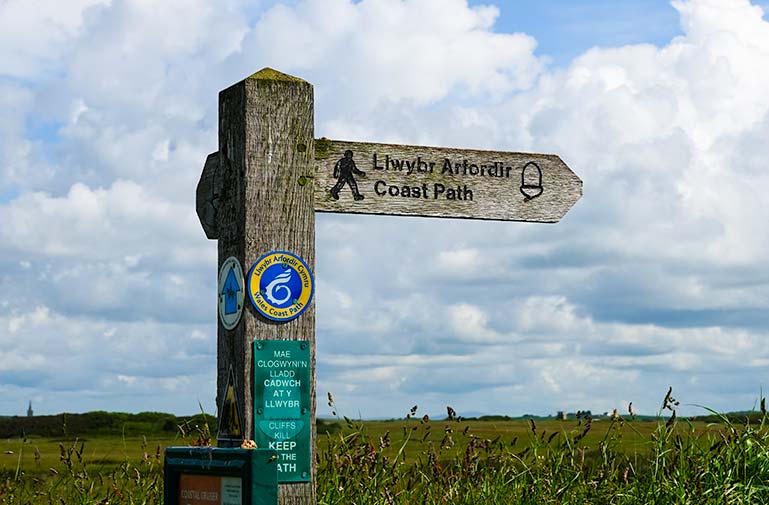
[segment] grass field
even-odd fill
[[[341,421],[325,423],[318,430],[319,453],[326,451],[342,437],[359,436],[379,441],[389,437],[390,443],[381,450],[383,456],[411,463],[417,460],[428,448],[441,446],[441,455],[448,460],[464,455],[470,443],[493,441],[495,446],[522,450],[536,440],[540,442],[548,441],[548,446],[555,446],[561,441],[575,438],[585,431],[586,421],[569,420],[461,421],[435,421],[423,422],[419,419],[389,421]],[[62,459],[62,449],[70,451],[92,470],[100,472],[110,471],[126,462],[137,462],[149,458],[162,458],[162,451],[168,446],[189,445],[191,438],[175,434],[151,434],[147,436],[88,435],[83,437],[59,438],[34,437],[0,439],[0,475],[7,477],[19,471],[28,474],[45,473],[51,470],[62,471],[66,469],[66,458]],[[649,441],[660,423],[641,421],[620,429],[608,419],[592,421],[589,429],[580,441],[580,447],[592,450],[610,436],[617,451],[629,455],[642,455],[651,449]],[[700,437],[719,431],[717,426],[699,420],[676,424],[675,431],[686,435],[691,431]]]
[[[413,420],[364,422],[346,421],[324,424],[319,431],[317,492],[319,504],[432,504],[452,503],[484,504],[539,503],[552,504],[615,503],[746,504],[769,503],[769,430],[764,428],[765,417],[740,424],[720,416],[713,422],[674,420],[652,422],[616,417],[612,419],[571,421],[457,421]],[[90,436],[84,439],[36,438],[0,440],[0,503],[156,504],[162,502],[162,451],[167,446],[188,444],[196,435],[185,437]]]
[[[30,437],[26,439],[0,439],[0,474],[6,477],[15,475],[17,468],[26,474],[47,473],[52,468],[58,471],[66,471],[66,466],[61,457],[60,443],[67,450],[79,451],[81,460],[93,471],[100,472],[111,470],[125,462],[142,461],[146,452],[147,457],[154,457],[159,450],[162,458],[162,449],[179,443],[177,437],[134,437],[126,438],[110,436],[103,437],[91,436],[86,438],[67,440],[56,438],[46,438]]]
[[[400,459],[413,463],[430,445],[437,446],[448,434],[452,441],[451,447],[447,438],[442,452],[445,458],[455,458],[463,455],[472,440],[494,440],[497,445],[521,449],[529,444],[532,436],[531,423],[527,421],[431,421],[425,424],[418,420],[404,421],[368,421],[348,424],[343,421],[331,424],[330,434],[319,429],[319,452],[325,451],[341,437],[356,433],[364,433],[374,441],[389,436],[392,443],[381,451],[385,457],[395,458],[401,450]],[[17,469],[25,474],[46,473],[52,468],[58,471],[67,470],[61,456],[62,446],[79,454],[80,460],[94,471],[102,472],[109,471],[126,462],[136,462],[161,455],[166,446],[187,445],[189,440],[178,436],[90,436],[69,439],[36,437],[0,439],[0,474],[6,477],[15,475]],[[629,454],[647,452],[649,438],[659,424],[652,422],[639,422],[634,425],[634,430],[628,429],[615,433],[617,449]],[[549,438],[554,435],[551,444],[568,436],[572,437],[584,430],[584,424],[573,421],[537,421],[535,424],[539,438]],[[609,420],[593,421],[591,428],[582,441],[582,447],[597,447],[611,424]],[[695,422],[691,425],[698,434],[710,431],[705,422]]]

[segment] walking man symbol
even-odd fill
[[[349,185],[355,201],[359,201],[364,199],[364,195],[360,195],[354,175],[366,176],[365,172],[359,170],[356,165],[353,159],[353,154],[352,150],[346,150],[343,158],[337,161],[334,168],[333,176],[338,178],[335,185],[330,191],[332,197],[335,201],[339,199],[339,191],[343,188],[345,184]]]

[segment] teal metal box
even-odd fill
[[[277,459],[276,451],[268,449],[241,449],[198,447],[170,447],[165,450],[164,488],[164,505],[278,505]]]

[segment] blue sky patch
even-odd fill
[[[596,46],[617,47],[631,44],[648,43],[660,46],[667,44],[673,37],[681,34],[678,12],[666,0],[593,0],[589,1],[557,0],[540,1],[534,0],[496,2],[501,13],[494,27],[496,32],[505,33],[522,32],[534,37],[538,43],[536,54],[550,56],[555,66],[567,66],[575,57]],[[487,5],[491,2],[482,0],[470,0],[470,5]]]

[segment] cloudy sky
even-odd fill
[[[442,413],[448,403],[463,413],[548,414],[560,410],[624,411],[631,400],[639,413],[655,414],[669,385],[687,413],[702,412],[695,404],[722,410],[751,409],[769,385],[769,174],[765,165],[769,124],[769,5],[743,0],[589,0],[585,1],[347,0],[0,0],[0,414],[22,414],[30,399],[39,414],[96,410],[196,412],[200,403],[215,412],[216,243],[205,238],[194,210],[194,192],[206,155],[217,149],[217,92],[267,65],[315,84],[316,137],[559,154],[584,181],[584,198],[556,225],[325,215],[317,218],[317,307],[318,393],[333,392],[341,413],[355,417],[401,416],[415,403],[421,412]],[[318,415],[331,414],[321,400]]]

